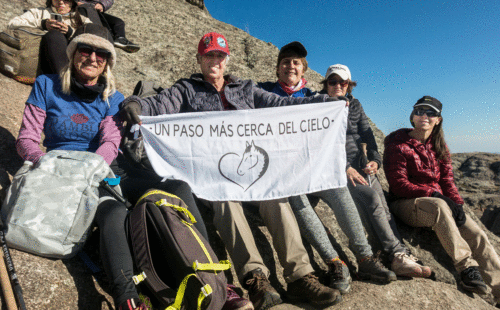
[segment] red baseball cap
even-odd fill
[[[201,39],[198,46],[198,52],[200,55],[204,55],[209,52],[214,50],[223,52],[230,56],[230,54],[227,41],[225,37],[221,34],[215,32],[211,32],[204,35]]]

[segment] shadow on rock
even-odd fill
[[[22,166],[23,162],[22,158],[18,154],[15,146],[16,138],[5,128],[0,126],[0,154],[3,154],[0,158],[0,169],[3,169],[13,176],[21,166]]]
[[[95,228],[86,243],[83,250],[76,256],[70,259],[62,260],[72,278],[73,278],[78,295],[78,310],[90,309],[88,310],[114,309],[111,302],[106,297],[98,288],[108,294],[109,283],[107,280],[106,275],[103,269],[99,254],[99,230]],[[102,305],[107,304],[107,308]]]

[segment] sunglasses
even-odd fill
[[[348,81],[338,80],[328,80],[327,82],[329,86],[337,86],[335,85],[340,84],[341,87],[344,87],[348,85]]]
[[[415,109],[415,110],[414,114],[418,116],[423,116],[424,114],[428,116],[429,117],[438,117],[439,115],[439,113],[437,111],[433,110],[427,110],[419,109]]]
[[[81,43],[77,43],[77,49],[80,54],[85,57],[90,57],[92,53],[95,53],[97,62],[102,63],[106,60],[108,60],[111,56],[111,52],[105,49],[97,48],[97,49],[89,45]]]

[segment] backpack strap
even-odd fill
[[[166,310],[181,310],[182,303],[183,301],[184,295],[189,278],[193,276],[197,277],[195,273],[193,273],[186,276],[181,283],[178,289],[174,303],[166,308]],[[206,284],[206,285],[202,287],[199,296],[198,294],[197,305],[197,310],[201,310],[201,306],[203,302],[204,299],[208,296],[213,293],[213,291],[212,287],[208,284]]]

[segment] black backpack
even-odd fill
[[[163,309],[168,306],[168,310],[181,309],[212,309],[216,310],[221,309],[226,300],[227,291],[227,281],[223,270],[230,269],[229,261],[219,261],[209,244],[193,225],[195,221],[184,202],[176,196],[159,190],[152,189],[146,192],[139,200],[129,216],[130,241],[135,265],[139,274],[133,278],[135,283],[145,283],[146,289],[153,305]]]

